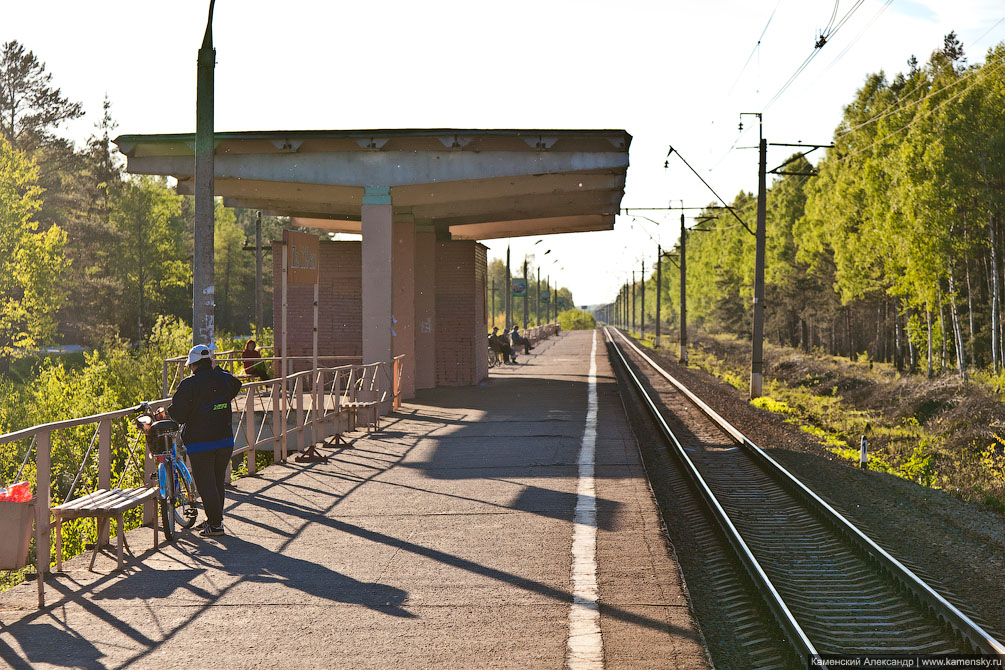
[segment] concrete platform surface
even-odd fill
[[[568,652],[574,585],[572,552],[580,450],[588,434],[588,388],[593,332],[571,332],[541,344],[518,365],[492,369],[490,379],[479,386],[425,391],[383,422],[381,433],[354,433],[349,447],[321,450],[332,457],[328,464],[283,463],[237,481],[228,494],[225,537],[204,539],[189,531],[154,553],[148,527],[129,532],[128,541],[138,556],[117,573],[111,551],[100,557],[91,573],[84,554],[64,564],[65,571],[47,581],[47,608],[37,611],[35,584],[25,584],[0,594],[0,664],[15,668],[534,668],[593,667]],[[595,549],[603,665],[609,668],[708,668],[707,660],[625,416],[600,334],[596,334]]]

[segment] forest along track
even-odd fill
[[[861,533],[745,437],[697,399],[617,330],[605,328],[613,359],[621,364],[664,432],[669,449],[677,453],[733,549],[795,653],[803,664],[811,654],[883,655],[920,654],[1005,654],[1005,647]],[[751,655],[767,660],[765,649]],[[764,645],[774,642],[761,636]]]

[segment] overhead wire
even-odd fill
[[[895,0],[886,0],[884,3],[863,28],[844,48],[824,69],[821,74],[828,72],[835,64],[839,62],[876,22],[885,11]]]
[[[856,0],[853,5],[840,20],[838,23],[822,34],[816,43],[813,50],[779,90],[764,107],[764,111],[772,106],[788,89],[792,84],[817,56],[825,45],[829,42],[864,2],[864,0]]]
[[[707,182],[686,160],[678,150],[677,154],[680,159],[699,179],[712,193],[733,215],[747,230],[752,236],[754,233],[750,228],[736,213],[733,208],[726,203]],[[667,158],[673,153],[675,152],[674,148],[670,145]]]
[[[708,169],[708,172],[713,172],[732,152],[736,148],[743,133],[742,127],[738,132],[738,133],[731,145],[726,151],[712,167]]]
[[[843,136],[856,131],[866,126],[917,105],[931,98],[948,89],[963,83],[969,78],[982,73],[989,67],[998,67],[1002,65],[1002,61],[998,61],[992,66],[987,63],[981,68],[968,70],[959,77],[948,84],[936,90],[931,91],[924,96],[908,103],[883,112],[863,122],[844,130],[838,131],[836,135]],[[907,97],[927,82],[922,81],[903,97]]]
[[[873,147],[884,142],[891,137],[912,126],[919,121],[929,116],[968,91],[978,80],[976,77],[968,86],[950,96],[940,103],[924,113],[916,116],[906,124],[898,129],[891,132],[867,146],[859,148],[839,158],[837,162],[840,163]],[[978,72],[986,75],[989,71],[999,70],[1005,65],[1005,61],[997,63],[994,67],[984,66]]]
[[[728,98],[739,82],[748,65],[760,46],[763,39],[782,0],[778,0],[767,21],[756,43],[728,92],[726,97]]]

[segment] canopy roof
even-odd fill
[[[612,229],[624,191],[631,136],[624,130],[517,130],[387,129],[383,130],[234,132],[215,134],[215,192],[227,206],[260,209],[271,214],[296,217],[296,224],[332,231],[360,233],[360,210],[366,186],[389,187],[395,217],[411,217],[415,222],[449,230],[454,239],[484,239]],[[179,193],[194,193],[194,134],[122,135],[114,141],[128,159],[127,170],[132,173],[171,176],[177,179]]]

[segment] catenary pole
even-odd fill
[[[753,326],[750,389],[749,398],[754,399],[762,395],[763,348],[764,282],[766,205],[766,141],[763,137],[763,126],[760,115],[758,115],[761,134],[759,145],[759,160],[757,218],[755,240],[755,267],[753,309]]]
[[[259,337],[264,324],[263,309],[263,280],[262,275],[263,269],[262,246],[262,216],[261,211],[258,211],[256,221],[256,281],[255,285],[256,297],[256,305],[255,320],[256,336]]]
[[[641,262],[640,283],[640,339],[645,340],[645,269],[644,258]]]
[[[654,348],[659,348],[660,344],[661,332],[661,262],[662,252],[661,247],[658,243],[657,251],[656,270],[656,310],[655,329]]]
[[[526,332],[528,325],[529,292],[528,269],[528,264],[526,256],[523,265],[523,273],[525,292],[524,291],[523,310],[523,327]]]
[[[215,51],[213,44],[212,31],[213,8],[215,0],[211,0],[204,39],[197,58],[197,80],[194,215],[193,304],[193,344],[213,344],[215,315],[214,288],[214,86]]]
[[[631,331],[634,336],[636,330],[636,291],[635,270],[632,271],[631,296]]]
[[[506,260],[506,286],[504,287],[505,295],[505,316],[504,329],[508,329],[512,321],[512,283],[510,259],[510,247],[507,245]]]
[[[680,252],[679,256],[680,276],[680,340],[679,363],[686,365],[688,360],[687,351],[687,323],[686,300],[686,232],[684,222],[684,214],[682,213],[680,217],[680,237],[679,244]]]
[[[537,267],[537,293],[536,316],[536,322],[537,326],[541,326],[541,288],[540,271],[540,267]]]

